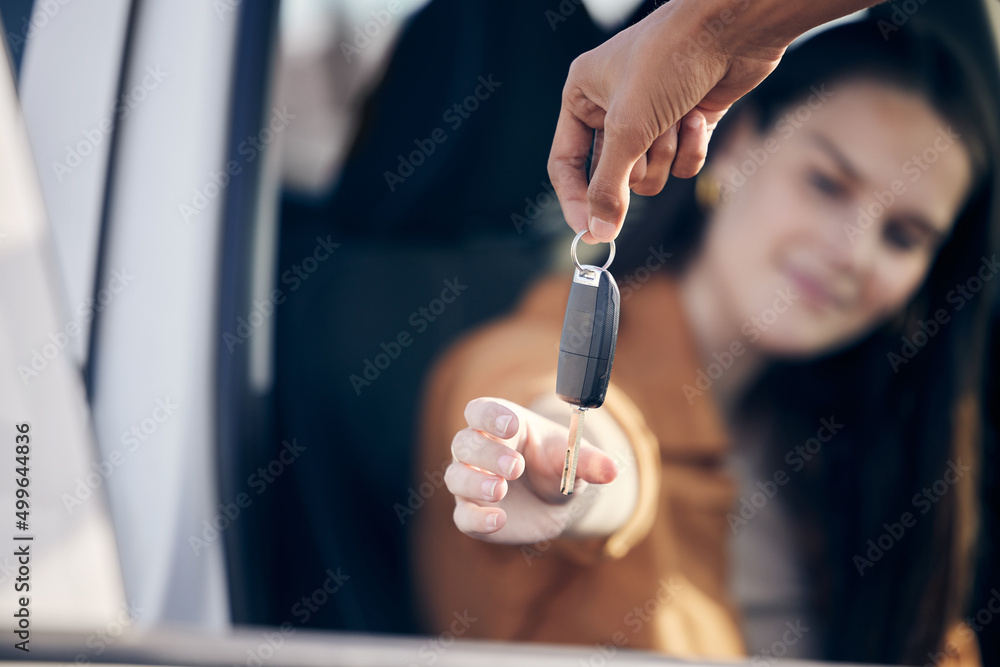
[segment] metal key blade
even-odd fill
[[[571,495],[574,489],[580,445],[582,440],[584,420],[586,408],[573,407],[569,433],[569,438],[560,490],[563,495]]]

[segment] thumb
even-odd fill
[[[619,474],[619,470],[615,461],[604,452],[586,443],[582,443],[577,468],[577,478],[586,482],[598,484],[606,484],[615,480]]]
[[[545,501],[554,504],[561,504],[569,501],[585,489],[587,483],[606,484],[615,480],[620,472],[614,460],[604,452],[585,441],[581,443],[577,462],[576,479],[576,488],[572,496],[563,495],[559,489],[559,482],[566,464],[567,450],[565,434],[558,438],[547,438],[538,453],[544,461],[541,465],[526,468],[536,492]]]
[[[602,150],[588,188],[589,216],[589,228],[592,236],[598,241],[607,242],[615,238],[621,229],[628,208],[630,197],[629,178],[636,163],[650,147],[655,137],[652,132],[646,133],[642,128],[631,125],[626,127],[619,122],[613,122],[610,112],[605,120]],[[644,138],[647,133],[650,139]]]

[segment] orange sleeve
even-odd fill
[[[443,631],[464,612],[478,619],[465,636],[487,636],[494,639],[516,639],[527,635],[524,623],[539,596],[578,570],[602,559],[622,557],[648,534],[658,510],[660,465],[657,440],[646,425],[639,410],[624,392],[612,385],[603,409],[615,417],[634,447],[640,487],[637,508],[623,526],[610,537],[580,540],[560,539],[529,545],[499,545],[483,542],[462,534],[453,524],[454,497],[441,484],[414,513],[411,537],[418,602],[428,631]],[[422,482],[446,468],[451,460],[450,444],[455,433],[467,426],[463,414],[468,401],[480,396],[498,396],[526,406],[537,396],[554,391],[563,311],[569,286],[549,281],[537,286],[515,314],[477,331],[451,348],[436,366],[427,383],[422,411],[417,476]]]

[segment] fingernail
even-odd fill
[[[495,424],[497,429],[497,435],[506,435],[506,430],[512,420],[512,415],[507,414],[496,418]]]
[[[598,218],[591,218],[589,226],[589,229],[592,235],[599,240],[605,241],[609,241],[614,237],[615,229],[614,225]]]
[[[497,526],[499,514],[495,513],[490,513],[486,518],[486,525],[489,530],[495,530]]]
[[[484,493],[487,497],[491,499],[495,497],[496,488],[499,482],[499,479],[494,479],[483,482],[482,487]]]
[[[516,466],[517,462],[517,458],[509,455],[504,455],[498,460],[498,464],[505,477],[511,477]]]
[[[700,129],[701,125],[701,117],[693,116],[688,118],[684,121],[689,129],[696,130]]]

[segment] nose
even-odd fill
[[[878,239],[883,222],[882,216],[872,217],[855,207],[853,211],[847,210],[839,211],[833,224],[823,225],[823,245],[831,268],[842,273],[852,273],[859,277],[865,275],[873,266],[878,245]]]

